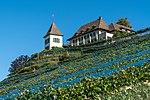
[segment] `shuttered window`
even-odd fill
[[[53,42],[58,43],[60,43],[60,39],[58,38],[53,38]]]

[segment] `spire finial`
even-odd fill
[[[52,13],[52,24],[54,21],[54,13]]]

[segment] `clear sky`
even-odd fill
[[[124,17],[128,17],[129,20],[134,29],[137,30],[143,28],[150,27],[150,0],[0,0],[0,47],[1,45],[0,52],[0,81],[4,79],[9,74],[8,70],[10,66],[11,61],[12,61],[17,57],[21,55],[30,55],[40,51],[44,49],[44,41],[43,37],[48,30],[52,22],[52,13],[56,14],[55,15],[54,21],[60,30],[64,35],[64,40],[67,44],[66,40],[73,35],[80,26],[94,20],[98,19],[99,16],[102,16],[104,21],[108,24],[112,22],[116,22],[119,18]]]

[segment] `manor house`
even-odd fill
[[[100,17],[96,20],[91,22],[84,25],[80,27],[77,31],[72,37],[67,40],[70,41],[70,45],[73,46],[77,46],[90,43],[97,41],[104,40],[108,40],[106,39],[112,38],[115,33],[115,31],[121,31],[121,32],[125,31],[129,33],[135,32],[132,28],[126,27],[125,26],[113,23],[112,23],[108,26],[102,18],[103,17]]]

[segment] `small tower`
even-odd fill
[[[59,30],[53,21],[52,24],[50,27],[50,28],[44,37],[45,41],[45,49],[48,50],[52,49],[52,47],[62,47],[63,45],[63,35]]]

